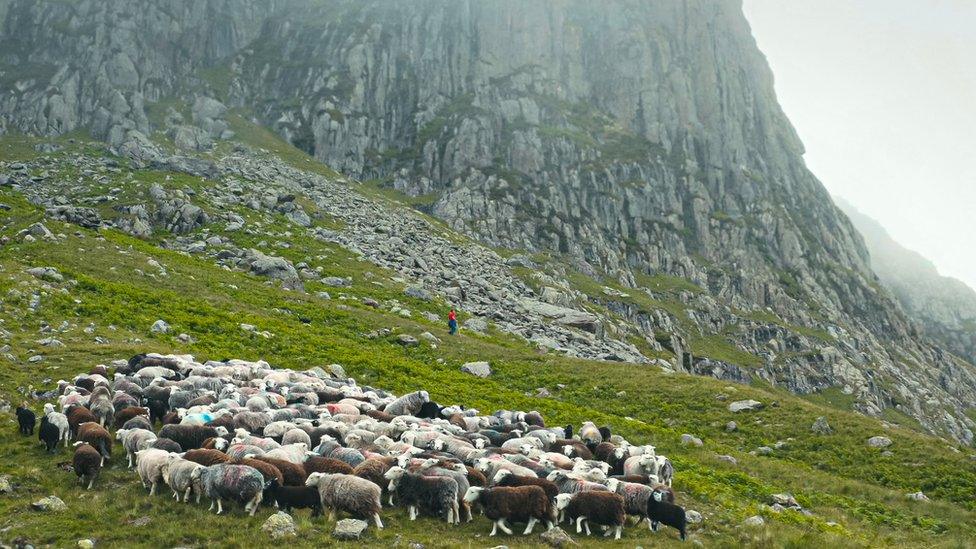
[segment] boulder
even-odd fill
[[[296,526],[292,517],[285,512],[279,511],[268,518],[260,528],[269,534],[272,539],[279,539],[296,535]]]
[[[62,282],[64,279],[63,275],[54,267],[35,267],[27,270],[27,273],[39,279],[51,282]]]
[[[690,434],[681,434],[681,445],[687,446],[702,447],[703,443],[701,439]]]
[[[736,422],[734,421],[729,421],[726,425],[725,430],[728,432],[733,432],[737,430],[738,426]]]
[[[30,506],[35,510],[45,512],[59,512],[67,510],[67,505],[62,500],[56,496],[51,495],[34,502]]]
[[[355,519],[343,519],[338,521],[332,534],[336,539],[343,540],[348,540],[359,539],[368,526],[366,521]]]
[[[170,330],[170,325],[165,321],[161,319],[155,321],[150,328],[150,333],[157,334],[167,334]]]
[[[830,434],[832,431],[832,429],[824,416],[819,416],[815,421],[811,427],[811,431],[818,434]]]
[[[464,321],[463,327],[468,330],[478,333],[483,333],[487,331],[488,327],[488,323],[486,320],[479,318],[472,318]]]
[[[756,515],[752,515],[754,516],[749,517],[743,521],[742,525],[749,527],[761,527],[765,525],[765,521],[762,516]]]
[[[411,347],[420,344],[417,338],[408,334],[401,334],[397,336],[396,341],[399,344],[406,347]]]
[[[909,500],[921,502],[925,501],[929,501],[929,498],[921,491],[916,492],[907,494],[907,497]]]
[[[557,526],[544,532],[539,536],[542,542],[552,547],[559,548],[567,546],[578,545],[561,527]]]
[[[282,257],[268,256],[259,251],[251,248],[247,253],[245,259],[249,266],[250,271],[257,275],[281,281],[283,287],[289,289],[303,291],[304,287],[296,270],[290,262]]]
[[[432,295],[427,290],[420,286],[415,285],[413,286],[409,286],[404,290],[404,294],[411,297],[425,301],[429,301],[432,299]]]
[[[487,378],[493,373],[488,361],[477,361],[475,362],[470,362],[466,363],[461,366],[461,371],[481,378]]]
[[[878,448],[885,448],[891,445],[892,443],[891,439],[887,437],[883,436],[873,436],[867,440],[867,445],[871,447]]]
[[[703,518],[700,512],[695,510],[687,509],[686,512],[686,519],[687,523],[692,524],[698,524],[702,522]]]
[[[732,402],[728,407],[729,411],[735,413],[746,411],[752,411],[760,409],[764,406],[761,402],[749,399],[751,400],[743,400]]]

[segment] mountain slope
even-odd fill
[[[226,142],[207,154],[169,157],[166,165],[147,167],[79,137],[44,140],[21,137],[0,139],[0,175],[8,178],[0,190],[0,344],[0,417],[8,428],[0,438],[0,476],[7,476],[13,491],[0,496],[0,541],[67,546],[89,537],[99,546],[149,547],[221,544],[251,546],[272,543],[259,528],[271,509],[252,519],[235,510],[216,518],[201,505],[175,503],[163,494],[151,499],[115,455],[92,491],[80,490],[71,472],[59,468],[68,454],[45,455],[35,439],[16,436],[9,405],[43,393],[93,366],[147,351],[192,353],[199,359],[235,357],[299,369],[338,363],[361,382],[401,392],[425,388],[440,403],[462,403],[485,410],[513,407],[540,410],[553,425],[591,418],[636,441],[651,443],[673,460],[678,502],[705,517],[689,533],[706,546],[961,546],[976,536],[972,497],[976,471],[971,449],[819,402],[810,402],[773,387],[753,387],[626,363],[580,360],[557,352],[539,353],[535,345],[497,330],[494,320],[485,335],[464,328],[458,337],[447,336],[443,318],[449,303],[415,292],[417,262],[379,266],[370,258],[387,240],[371,244],[355,218],[368,211],[381,220],[395,214],[409,230],[431,242],[462,244],[486,260],[484,270],[505,270],[496,254],[396,203],[360,191],[370,191],[258,132],[239,126],[238,139],[275,149],[281,156]],[[435,547],[485,544],[490,525],[482,518],[456,528],[426,517],[412,523],[401,509],[384,508],[385,531],[369,531],[363,544],[375,546],[416,541]],[[597,536],[577,540],[590,546],[683,546],[673,534],[629,526],[620,543]],[[288,543],[297,547],[321,546],[333,523],[296,513],[298,535]],[[63,498],[68,508],[57,516],[31,510],[30,503],[50,494]],[[135,206],[143,206],[151,233],[138,238],[126,234]],[[279,269],[257,268],[242,259],[250,248],[283,260]],[[461,363],[488,359],[495,373],[482,381],[460,371]],[[69,209],[37,204],[47,192],[65,188],[64,200],[80,204]],[[771,504],[778,493],[791,493],[806,511],[776,511]],[[749,398],[766,404],[761,410],[732,414],[727,405]],[[207,216],[155,215],[179,197],[181,213],[198,208]],[[511,546],[543,547],[539,538],[512,537]],[[757,513],[767,520],[764,528],[745,528],[741,522]],[[882,435],[893,441],[887,449],[869,447],[867,438]],[[702,448],[679,443],[686,431],[704,439]],[[169,333],[153,333],[149,327],[159,318],[171,324]],[[832,432],[817,434],[810,428],[823,415]],[[927,502],[910,501],[904,494],[921,490],[933,499]],[[576,345],[588,345],[587,333],[571,327]],[[401,346],[398,335],[415,335],[417,345]]]
[[[921,255],[898,244],[877,221],[863,214],[844,201],[837,199],[837,204],[842,208],[863,236],[871,256],[871,265],[884,285],[889,289],[909,315],[932,340],[971,362],[976,361],[976,292],[961,281],[940,275],[934,265]]]
[[[756,379],[804,394],[835,388],[854,396],[854,407],[875,416],[889,409],[917,418],[926,429],[970,442],[976,425],[965,413],[976,401],[976,370],[927,343],[875,279],[863,241],[801,161],[802,147],[774,98],[771,73],[753,41],[738,1],[706,0],[679,3],[547,1],[524,4],[516,14],[502,0],[398,2],[330,0],[159,2],[146,9],[142,2],[5,0],[0,5],[4,20],[0,118],[6,131],[53,135],[84,129],[146,165],[168,161],[149,141],[163,143],[163,151],[206,150],[235,134],[235,115],[258,122],[316,158],[382,192],[401,191],[417,207],[488,244],[547,255],[537,289],[542,302],[597,314],[603,322],[580,319],[591,335],[633,345],[624,352],[602,352],[605,358],[666,361],[670,368],[741,381]],[[560,341],[536,338],[552,349]]]

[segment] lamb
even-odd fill
[[[56,440],[63,441],[66,448],[69,443],[69,425],[67,417],[65,414],[54,411],[54,406],[49,403],[44,405],[45,416],[50,424],[52,424],[58,431],[58,437]],[[50,447],[48,451],[54,451]]]
[[[24,404],[16,408],[16,415],[19,427],[19,433],[23,435],[33,435],[36,422],[36,416],[34,412],[28,408],[26,402]]]
[[[316,455],[310,455],[302,465],[308,475],[315,472],[326,473],[330,473],[353,474],[354,468],[345,462],[336,459],[323,457]]]
[[[607,492],[588,491],[575,494],[559,494],[556,498],[556,508],[560,513],[560,523],[563,518],[576,521],[577,533],[581,533],[584,526],[587,536],[591,534],[589,526],[591,522],[595,524],[614,528],[614,539],[619,540],[625,519],[625,506],[623,497],[615,493]]]
[[[102,455],[101,465],[104,466],[104,461],[111,458],[112,438],[108,431],[98,423],[91,422],[87,422],[79,425],[78,429],[77,438],[92,445]]]
[[[173,492],[174,497],[178,502],[182,498],[182,502],[188,502],[191,493],[196,493],[196,500],[198,504],[202,493],[202,487],[197,470],[203,469],[204,465],[188,460],[179,458],[174,455],[170,454],[162,467],[163,480],[169,485]]]
[[[186,451],[183,455],[184,459],[206,467],[231,461],[231,458],[226,454],[217,450],[211,449],[193,449]]]
[[[136,452],[136,457],[137,471],[142,482],[143,486],[150,489],[149,496],[155,495],[157,486],[164,481],[162,473],[163,466],[167,461],[171,455],[177,455],[158,449],[147,449]]]
[[[170,424],[162,427],[157,435],[161,438],[168,438],[176,442],[185,450],[196,449],[201,447],[204,440],[214,437],[223,436],[228,434],[226,429],[222,427],[214,428],[206,426],[188,425]]]
[[[223,512],[222,499],[229,499],[237,500],[245,505],[244,510],[253,516],[263,498],[264,479],[260,472],[248,465],[224,464],[219,464],[195,470],[193,480],[199,479],[204,493],[212,502],[210,509],[214,508],[215,502],[218,515]]]
[[[410,415],[414,415],[419,412],[424,403],[430,402],[430,398],[427,391],[417,391],[402,396],[387,405],[383,411],[394,416]]]
[[[323,509],[329,509],[329,520],[332,521],[337,510],[345,511],[357,518],[366,519],[372,517],[378,530],[383,528],[379,512],[381,508],[381,489],[372,482],[352,475],[336,474],[312,473],[306,481],[305,485],[318,488]]]
[[[54,452],[58,443],[61,439],[61,432],[57,426],[49,421],[48,416],[44,416],[41,420],[38,435],[39,440],[45,445],[47,452],[52,453]]]
[[[123,429],[119,429],[116,433],[116,439],[122,442],[123,448],[125,449],[127,457],[127,464],[130,469],[135,465],[135,452],[148,448],[151,443],[156,440],[157,436],[153,432],[143,429],[135,429],[131,430]]]
[[[289,512],[292,508],[305,509],[312,509],[311,517],[316,517],[320,515],[322,511],[322,505],[319,492],[315,487],[303,486],[282,486],[277,479],[272,479],[269,484],[267,491],[269,496],[275,503],[275,505],[284,511]]]
[[[658,525],[660,523],[670,526],[678,530],[682,541],[686,540],[686,513],[683,508],[667,501],[665,492],[661,491],[655,490],[648,502],[646,515],[650,521],[650,526],[653,531],[657,531]]]
[[[409,472],[397,465],[388,470],[383,477],[389,481],[388,489],[391,493],[395,493],[399,501],[407,507],[409,516],[411,521],[416,520],[419,509],[434,515],[439,515],[446,512],[446,519],[449,524],[460,524],[460,518],[458,496],[458,485],[454,478],[439,476],[425,476]]]
[[[592,451],[584,444],[576,440],[571,440],[561,439],[554,442],[550,449],[553,452],[557,452],[571,458],[579,457],[585,460],[593,459]]]
[[[72,438],[77,438],[78,427],[83,423],[90,422],[97,422],[97,418],[88,409],[83,406],[74,406],[66,411],[66,415],[69,425],[69,431]]]
[[[670,487],[672,483],[674,472],[674,468],[670,460],[666,457],[658,454],[655,458],[657,465],[657,474],[660,482]]]
[[[482,488],[473,486],[468,489],[464,497],[464,501],[469,504],[480,504],[484,511],[485,516],[494,522],[490,536],[494,536],[499,528],[507,534],[511,535],[512,531],[506,526],[506,521],[527,523],[524,535],[531,534],[535,524],[544,520],[550,530],[553,526],[552,507],[542,488],[537,486]]]
[[[94,392],[90,401],[89,409],[93,415],[97,418],[97,422],[104,427],[113,425],[115,409],[109,396],[104,396],[101,398],[95,398]]]
[[[72,461],[72,467],[74,471],[83,485],[87,484],[86,489],[90,490],[95,480],[99,475],[102,464],[102,458],[98,451],[88,443],[79,441],[75,444],[76,448]]]

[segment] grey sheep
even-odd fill
[[[194,472],[204,467],[200,464],[183,459],[171,454],[161,468],[163,479],[172,490],[176,500],[185,502],[189,500],[191,493],[195,493],[198,504],[202,493],[202,485],[199,474]]]
[[[400,397],[386,406],[383,411],[394,416],[409,415],[416,414],[424,404],[430,401],[429,395],[427,391],[417,391]]]
[[[446,519],[449,524],[460,524],[459,501],[459,489],[458,484],[453,478],[444,476],[425,476],[421,474],[411,473],[396,465],[383,475],[389,482],[388,488],[407,509],[411,521],[416,520],[418,509],[437,515],[446,513]]]
[[[143,429],[119,429],[116,433],[116,439],[120,441],[127,454],[128,466],[131,469],[135,464],[135,454],[141,450],[147,449],[151,443],[157,439],[156,434],[149,430]]]
[[[372,518],[377,528],[382,530],[383,526],[379,513],[381,506],[381,488],[371,481],[353,475],[343,474],[312,473],[306,481],[306,486],[318,487],[323,509],[329,509],[329,521],[334,520],[336,511],[344,511],[360,519],[367,519]]]
[[[222,503],[223,499],[235,500],[245,505],[244,510],[253,516],[263,498],[264,480],[262,474],[256,469],[247,465],[227,464],[220,464],[194,470],[191,476],[191,482],[199,480],[203,494],[212,501],[210,510],[214,509],[216,503],[217,514],[221,514],[223,510]]]

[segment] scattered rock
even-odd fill
[[[558,526],[544,532],[540,535],[540,539],[549,546],[557,548],[561,548],[567,546],[578,545],[562,528]]]
[[[34,502],[30,505],[34,510],[45,512],[59,512],[67,510],[67,505],[62,500],[56,496],[51,495]]]
[[[471,362],[463,364],[460,369],[463,372],[471,374],[481,378],[486,378],[493,374],[489,363],[485,361],[478,361],[476,362]]]
[[[337,364],[332,364],[329,366],[329,370],[332,375],[333,376],[338,379],[345,379],[348,377],[344,369],[341,365]]]
[[[774,494],[770,496],[772,504],[777,504],[785,508],[795,508],[799,509],[801,507],[794,497],[790,494],[780,493],[782,494]]]
[[[28,358],[28,362],[34,364],[42,362],[45,358],[41,355],[34,355]]]
[[[488,330],[488,323],[486,320],[479,318],[472,318],[464,321],[463,327],[468,330],[478,333],[482,333]]]
[[[729,411],[735,413],[743,411],[752,411],[760,409],[764,406],[761,402],[749,399],[751,400],[743,400],[732,402],[728,407]]]
[[[54,267],[35,267],[27,270],[27,272],[36,278],[52,282],[62,282],[64,279],[63,275]]]
[[[399,344],[406,347],[411,347],[420,344],[417,338],[408,334],[401,334],[397,336],[396,341]]]
[[[272,539],[280,539],[288,536],[292,536],[296,535],[296,526],[292,517],[285,512],[279,511],[268,518],[260,528],[269,534]]]
[[[685,446],[689,446],[702,447],[703,443],[701,439],[690,434],[681,434],[681,444]]]
[[[761,527],[765,525],[765,521],[762,517],[758,515],[754,515],[746,519],[743,523],[744,526],[751,527]]]
[[[717,458],[720,461],[729,463],[733,465],[737,465],[737,459],[734,457],[730,455],[718,455]]]
[[[892,443],[891,439],[887,437],[883,436],[873,436],[867,440],[867,445],[871,447],[878,448],[885,448],[891,445]]]
[[[427,290],[420,286],[415,285],[407,287],[404,291],[404,294],[411,297],[425,301],[429,301],[433,299],[432,295]]]
[[[762,446],[753,451],[758,455],[768,455],[773,453],[773,448],[766,446]]]
[[[832,429],[824,416],[819,416],[815,421],[811,427],[811,431],[818,434],[830,434],[832,431]]]
[[[736,422],[734,421],[730,421],[726,424],[725,429],[728,432],[733,432],[737,430],[738,426]]]
[[[90,539],[82,539],[77,541],[77,546],[81,549],[93,549],[95,545],[94,541]]]
[[[342,540],[348,540],[359,539],[362,534],[366,530],[368,525],[365,521],[356,519],[342,519],[337,522],[332,535],[336,538]]]
[[[12,483],[9,475],[0,475],[0,494],[4,494],[11,493],[13,489]]]
[[[328,277],[321,278],[321,283],[328,286],[337,287],[344,287],[351,286],[351,280],[344,278],[333,276]]]
[[[916,492],[907,494],[907,497],[909,500],[921,502],[925,501],[929,501],[929,498],[921,491]]]
[[[686,521],[691,524],[698,524],[702,522],[703,518],[700,512],[694,510],[688,509],[690,510],[686,510]]]
[[[153,324],[150,328],[150,333],[157,334],[167,334],[170,330],[170,326],[165,320],[159,319],[153,323]]]

